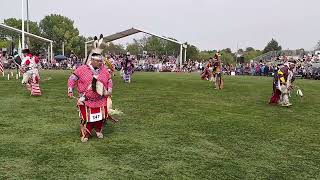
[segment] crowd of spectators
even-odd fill
[[[222,73],[229,75],[241,75],[264,76],[273,76],[274,72],[278,69],[281,64],[287,60],[292,59],[296,60],[297,64],[296,73],[297,77],[307,78],[320,79],[320,55],[305,55],[302,57],[291,57],[281,56],[271,59],[263,61],[261,59],[259,62],[251,61],[250,63],[226,64],[222,64]],[[177,58],[173,56],[140,55],[138,56],[131,55],[130,58],[132,60],[135,67],[135,71],[156,72],[175,72],[179,71],[186,72],[202,72],[207,63],[208,62],[193,60],[189,60],[183,63],[181,70],[180,71],[179,62]],[[39,55],[41,69],[75,69],[82,64],[83,60],[74,55],[71,56],[64,60],[58,61],[56,60],[48,61],[45,56]],[[106,57],[111,60],[117,70],[121,70],[121,62],[124,61],[126,54],[117,55],[111,54],[107,54]],[[1,59],[5,68],[15,68],[15,64],[12,56],[6,55]]]
[[[320,79],[320,57],[318,56],[310,55],[312,56],[294,57],[288,57],[282,56],[272,59],[268,61],[253,62],[245,64],[237,64],[234,69],[231,70],[234,71],[236,75],[243,75],[264,76],[273,76],[276,71],[283,65],[283,63],[289,60],[293,60],[296,61],[296,66],[295,73],[297,77],[299,77],[307,79]]]

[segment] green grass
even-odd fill
[[[10,80],[0,77],[0,179],[320,179],[320,94],[320,81],[297,80],[296,84],[303,88],[305,96],[302,100],[294,95],[292,99],[294,106],[290,108],[269,106],[267,102],[271,94],[271,78],[259,77],[225,77],[225,90],[216,92],[207,81],[201,81],[198,74],[152,73],[135,73],[131,84],[123,84],[118,75],[114,80],[113,105],[124,112],[121,122],[115,125],[108,123],[104,132],[105,137],[102,141],[94,137],[87,144],[80,143],[78,114],[73,100],[66,98],[68,71],[42,71],[42,97],[30,97],[17,80]],[[48,81],[44,80],[49,77],[53,78]]]

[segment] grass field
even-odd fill
[[[0,179],[320,179],[320,81],[297,80],[296,84],[303,88],[305,95],[303,99],[293,96],[292,101],[294,106],[290,108],[270,106],[266,103],[271,94],[271,78],[259,77],[225,77],[225,90],[216,92],[209,83],[200,79],[198,74],[152,73],[134,73],[132,84],[123,84],[118,75],[114,80],[114,88],[113,105],[124,112],[121,122],[115,125],[108,123],[104,132],[105,137],[102,141],[94,137],[85,144],[81,143],[79,136],[78,116],[74,100],[66,98],[66,82],[70,71],[42,71],[42,97],[30,97],[17,80],[10,80],[0,77],[0,140]],[[49,76],[53,79],[45,81]]]

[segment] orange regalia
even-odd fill
[[[109,58],[105,58],[104,63],[105,65],[108,69],[110,73],[110,74],[114,74],[115,68],[113,62],[114,61]]]
[[[224,81],[222,77],[222,72],[221,72],[222,70],[220,56],[221,56],[219,52],[217,52],[217,54],[216,52],[214,56],[213,71],[213,75],[215,79],[215,83],[216,89],[223,89],[224,85]]]

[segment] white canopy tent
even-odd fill
[[[32,34],[27,32],[24,32],[25,37],[26,36],[40,40],[45,42],[50,43],[50,50],[49,52],[49,48],[48,46],[48,50],[49,58],[48,58],[50,61],[53,57],[53,41],[39,36],[37,35]],[[21,34],[23,34],[22,32],[23,32],[22,30],[11,27],[4,24],[0,24],[0,29],[3,29],[15,32]]]
[[[136,34],[141,32],[152,36],[156,36],[157,37],[180,45],[180,54],[179,56],[180,68],[182,68],[182,63],[183,51],[184,49],[184,61],[186,61],[186,53],[187,45],[183,43],[169,38],[152,33],[151,33],[148,31],[135,28],[130,28],[132,29],[129,29],[107,36],[103,38],[105,42],[109,42],[126,37],[131,35]],[[85,57],[87,57],[88,50],[87,46],[88,44],[93,42],[93,40],[89,41],[88,40],[85,44]]]

